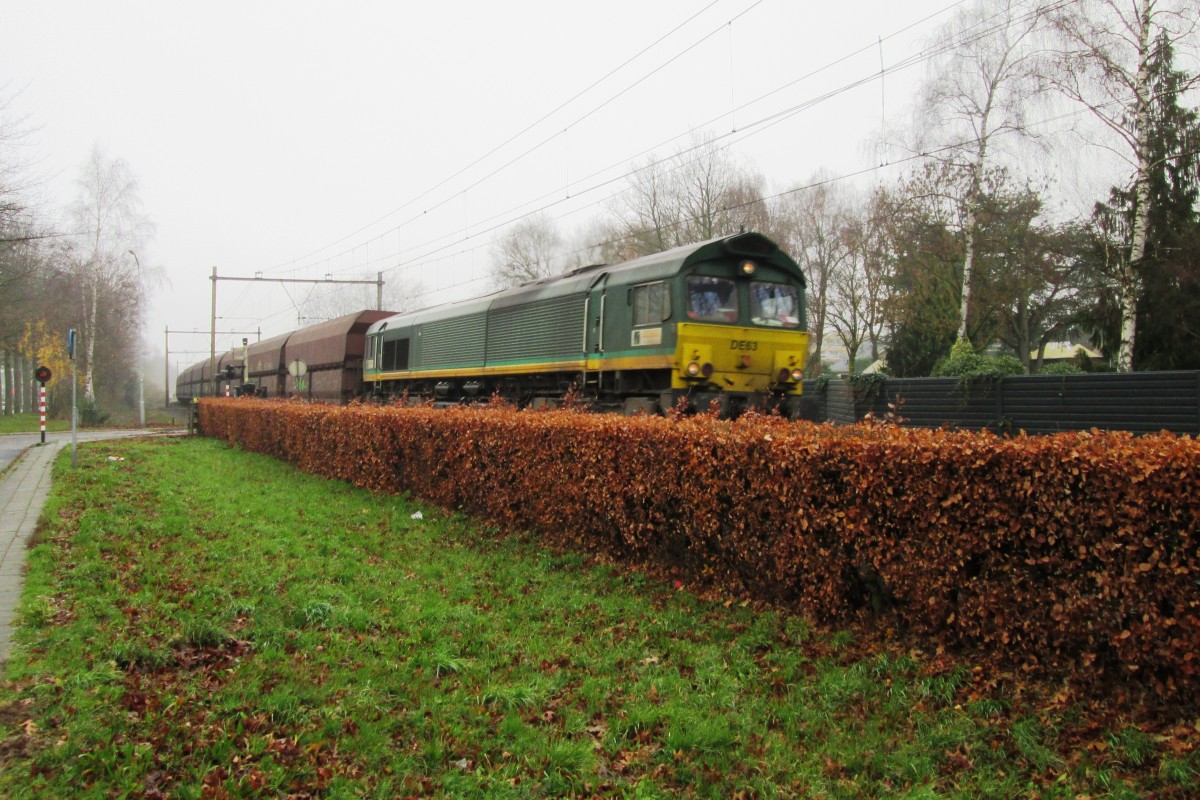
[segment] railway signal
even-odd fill
[[[51,370],[46,365],[41,365],[35,370],[34,377],[39,383],[39,413],[40,435],[40,443],[44,445],[46,440],[46,390],[45,386],[52,376]]]

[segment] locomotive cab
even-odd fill
[[[678,342],[671,386],[673,401],[685,397],[694,408],[704,410],[715,400],[728,415],[751,405],[781,406],[795,414],[806,355],[804,286],[791,271],[750,257],[740,259],[733,269],[727,260],[698,264],[691,273],[682,276],[684,316],[677,329]]]

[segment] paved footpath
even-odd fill
[[[70,446],[70,433],[48,434],[46,445],[37,445],[38,436],[31,436],[30,446],[0,478],[0,665],[7,661],[11,648],[14,614],[23,586],[27,542],[34,532],[51,484],[51,465],[62,448]],[[78,438],[80,442],[151,434],[143,430],[80,431]],[[2,436],[8,445],[24,442],[24,437]],[[9,458],[5,458],[0,469],[5,467]]]

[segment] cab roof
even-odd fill
[[[728,257],[751,258],[782,270],[803,285],[805,281],[802,271],[795,261],[766,236],[756,232],[745,232],[676,248],[612,265],[601,264],[578,268],[570,272],[529,282],[476,299],[457,302],[393,316],[372,325],[367,334],[481,312],[522,305],[532,302],[585,293],[604,277],[608,286],[625,286],[670,278],[699,263]]]

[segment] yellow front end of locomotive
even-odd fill
[[[672,375],[672,388],[679,390],[697,389],[735,393],[766,393],[800,395],[807,347],[807,335],[804,331],[750,327],[685,323],[679,325],[675,363]]]

